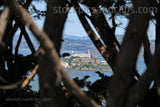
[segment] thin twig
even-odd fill
[[[21,42],[22,36],[22,30],[19,37],[19,38],[16,45],[15,52],[15,57],[17,57],[19,48]]]
[[[148,39],[148,35],[146,33],[144,40],[143,39],[144,52],[144,60],[147,67],[148,67],[150,61],[152,57],[150,46],[150,43]]]
[[[31,73],[23,83],[22,82],[21,88],[25,88],[32,80],[36,74],[37,72],[37,70],[39,66],[37,64]]]
[[[33,55],[35,53],[35,49],[32,43],[32,41],[31,41],[27,32],[24,25],[16,18],[15,19],[15,20],[18,25],[17,28],[18,26],[21,30],[22,35],[23,34],[26,41]]]
[[[29,47],[32,52],[33,55],[35,53],[35,49],[29,37],[29,36],[26,31],[24,26],[23,26],[21,27],[20,27],[22,31],[23,35],[24,33],[24,38],[25,38],[27,43]]]

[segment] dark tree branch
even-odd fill
[[[26,41],[33,55],[35,53],[35,49],[29,37],[29,36],[26,31],[24,26],[23,25],[20,27],[25,39],[26,39]]]
[[[64,26],[64,24],[66,20],[68,13],[68,11],[71,9],[65,6],[67,2],[67,0],[48,0],[47,5],[47,12],[45,21],[44,26],[44,30],[49,37],[55,45],[55,47],[58,53],[60,52],[61,45],[62,39],[62,34]],[[55,7],[60,7],[58,6],[66,7],[65,11],[65,13],[63,8],[61,8],[56,12],[53,11],[54,6]]]
[[[19,56],[18,55],[18,52],[20,44],[22,39],[22,34],[23,36],[22,32],[22,30],[20,34],[20,35],[15,48],[15,57]]]
[[[0,80],[4,83],[6,83],[6,81],[0,74]]]
[[[6,0],[5,2],[11,9],[14,14],[19,16],[22,21],[31,31],[35,36],[40,43],[43,48],[44,48],[46,56],[49,61],[49,64],[51,68],[51,72],[52,72],[57,75],[56,82],[52,84],[54,85],[58,85],[60,83],[61,77],[61,75],[64,82],[65,80],[65,84],[69,84],[72,89],[73,86],[78,88],[73,89],[75,93],[81,92],[82,96],[79,94],[78,94],[82,99],[79,100],[86,106],[89,107],[98,107],[98,104],[91,99],[86,96],[84,92],[79,88],[78,87],[69,77],[66,72],[65,73],[60,64],[59,57],[55,49],[53,44],[46,34],[42,31],[40,31],[38,27],[35,24],[27,12],[23,7],[21,7],[12,0]],[[43,84],[47,87],[48,89],[48,85],[47,84]],[[80,98],[78,96],[74,94],[78,99]],[[52,76],[54,76],[53,74]]]
[[[109,102],[108,100],[109,107],[127,107],[125,105],[127,97],[128,91],[134,84],[135,82],[134,75],[135,77],[135,67],[139,51],[144,38],[145,37],[148,26],[150,16],[149,13],[145,14],[146,13],[143,13],[139,14],[133,14],[131,15],[129,24],[124,38],[123,42],[121,46],[120,52],[117,59],[117,64],[116,71],[113,78],[111,82],[110,89],[110,96],[111,98]],[[152,2],[149,0],[144,0],[138,1],[140,0],[134,0],[133,3],[135,11],[136,9],[137,11],[139,7],[147,7],[151,6]]]
[[[7,30],[7,27],[10,15],[10,9],[7,7],[5,7],[5,8],[2,12],[0,16],[0,56],[1,54],[0,59],[0,67],[2,71],[5,71],[5,66],[4,55],[6,51],[4,39],[4,35],[6,30]]]
[[[120,46],[120,45],[116,38],[115,37],[115,29],[109,27],[109,26],[102,11],[101,12],[100,8],[89,8],[92,15],[90,18],[91,21],[94,26],[101,37],[106,46],[107,52],[110,53],[109,60],[110,63],[109,63],[112,68],[113,69],[115,65],[115,59],[117,55],[118,51],[117,53],[116,44],[119,48]],[[83,12],[85,15],[85,12],[81,9],[80,13],[81,12]],[[88,2],[90,3],[89,0]],[[78,9],[80,8],[79,6]]]
[[[28,10],[29,7],[33,0],[26,0],[26,3],[22,6]]]
[[[112,30],[114,34],[114,41],[115,45],[119,46],[117,47],[120,48],[120,44],[116,37],[115,38],[115,33],[117,25],[115,21],[115,13],[113,13],[111,17],[112,19],[112,26],[113,24]]]
[[[41,54],[43,55],[39,55],[39,59],[38,61],[40,68],[38,73],[40,78],[40,85],[41,93],[39,93],[43,96],[51,97],[52,99],[52,101],[50,102],[42,102],[42,105],[45,107],[46,107],[46,105],[50,106],[50,107],[54,106],[55,107],[65,107],[67,102],[66,101],[64,94],[60,85],[56,86],[52,84],[55,83],[57,78],[59,78],[60,73],[58,76],[56,73],[56,75],[50,72],[51,67],[48,64],[49,61],[48,60],[45,55],[46,54]],[[58,54],[60,55],[61,44],[62,40],[62,34],[64,26],[64,24],[66,20],[68,14],[69,8],[66,7],[66,12],[63,13],[62,8],[61,8],[56,12],[54,12],[52,8],[62,6],[60,7],[65,7],[67,0],[48,0],[47,3],[47,12],[45,22],[44,24],[44,28],[43,28],[47,35],[50,39],[52,43],[54,43],[55,48]],[[48,84],[48,88],[44,87],[47,82]],[[41,68],[45,66],[45,68]],[[48,74],[45,76],[43,75]],[[58,56],[57,58],[59,58]]]
[[[4,44],[3,39],[4,35],[8,22],[10,15],[10,9],[7,7],[5,7],[5,8],[1,14],[0,19],[0,29],[1,27],[0,32],[0,46],[4,46]]]
[[[34,69],[33,69],[31,73],[23,83],[22,82],[21,88],[25,88],[28,84],[29,86],[29,84],[32,80],[36,74],[37,72],[37,70],[39,66],[37,64]]]
[[[160,65],[159,67],[160,59],[160,43],[157,48],[157,52],[156,50],[155,54],[151,60],[151,62],[149,64],[147,69],[140,79],[134,86],[130,91],[130,93],[127,101],[125,102],[127,102],[126,107],[133,107],[137,106],[138,103],[144,98],[146,93],[147,93],[152,80],[158,79],[160,74],[159,72],[160,70]]]
[[[22,84],[23,80],[16,82],[12,84],[6,85],[0,85],[0,89],[5,90],[9,90],[19,88],[19,85]]]
[[[7,44],[9,44],[9,39],[10,41],[11,37],[12,39],[19,26],[20,25],[16,22],[10,31],[8,35],[9,36],[4,38],[4,42]],[[33,0],[27,0],[25,4],[23,5],[26,10],[27,8],[27,11],[30,5]]]
[[[99,5],[95,3],[93,5],[92,1],[88,0],[86,1],[88,2],[86,3],[91,4],[95,7],[97,8],[89,8],[92,15],[90,19],[93,24],[95,27],[96,28],[98,28],[98,31],[97,31],[100,35],[106,46],[110,47],[114,49],[116,44],[119,48],[120,46],[120,45],[118,41],[115,36],[115,30],[116,26],[115,19],[114,20],[115,13],[112,14],[112,17],[113,21],[112,19],[113,24],[113,28],[110,28],[110,27],[103,13],[99,7]]]
[[[160,6],[158,6],[157,10],[158,8],[158,13],[156,13],[156,38],[155,45],[156,43],[155,50],[156,50],[158,45],[160,44]]]
[[[150,48],[150,43],[148,39],[148,36],[146,35],[143,41],[144,51],[144,58],[146,66],[148,66],[152,56]]]
[[[81,22],[84,28],[88,34],[88,35],[92,41],[93,43],[96,47],[103,57],[108,63],[111,67],[113,70],[114,68],[114,64],[112,59],[111,61],[112,51],[110,51],[110,49],[105,47],[101,41],[100,41],[98,37],[94,32],[90,26],[83,13],[82,14],[83,11],[80,7],[76,2],[72,2],[74,3],[75,9],[79,18],[79,19]],[[80,9],[81,9],[81,13],[80,14],[76,8],[77,6],[79,10]]]

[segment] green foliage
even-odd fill
[[[97,71],[95,70],[104,71],[111,71],[110,67],[109,66],[106,62],[106,64],[104,63],[99,62],[101,61],[97,62],[95,61],[99,59],[97,58],[93,58],[95,57],[90,58],[86,59],[88,58],[75,57],[71,56],[72,57],[62,58],[61,59],[62,62],[67,62],[69,64],[70,68],[70,69],[83,70],[92,70]]]
[[[77,77],[73,79],[81,88],[87,87],[87,92],[86,90],[87,95],[93,98],[98,104],[102,105],[102,101],[107,99],[109,97],[108,92],[109,92],[108,87],[109,87],[109,83],[112,77],[105,76],[104,74],[98,71],[96,73],[100,76],[98,77],[102,77],[101,78],[97,80],[93,83],[91,85],[91,82],[86,80],[90,77],[88,76],[86,76],[82,79],[80,79]]]
[[[90,67],[94,69],[95,68],[96,68],[94,64],[86,64],[81,67],[91,68]]]
[[[72,61],[75,59],[79,60],[77,59],[80,57],[75,57],[71,56],[73,57],[69,58],[69,65],[71,66],[72,65]]]

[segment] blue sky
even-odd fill
[[[69,13],[68,16],[67,20],[66,20],[64,29],[63,34],[78,36],[87,36],[87,34],[81,24],[78,18],[76,13],[74,12],[73,8],[72,8]],[[129,21],[124,17],[119,16],[115,18],[117,19],[116,21],[117,25],[119,23],[123,23],[118,27],[116,29],[116,34],[120,35],[124,35],[125,33],[125,28],[126,28]],[[156,22],[152,22],[151,20],[150,25],[148,29],[148,34],[150,39],[154,39],[155,37],[155,28],[154,23]],[[46,9],[46,5],[45,2],[40,3],[36,2],[32,3],[37,6],[36,7],[36,8],[41,10],[45,10]],[[43,24],[45,19],[43,18],[40,19],[42,20],[34,19],[34,20],[38,27],[41,29],[43,28]],[[98,35],[98,34],[94,28],[89,20],[88,21],[93,29],[97,35]],[[107,19],[108,19],[107,15],[106,18]],[[109,24],[111,25],[110,21]]]

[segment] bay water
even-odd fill
[[[76,77],[79,77],[77,78],[81,79],[85,76],[90,76],[87,80],[92,82],[90,83],[92,83],[98,79],[100,79],[99,75],[96,73],[95,72],[97,71],[89,71],[73,70],[65,69],[68,74],[72,79]],[[138,58],[136,68],[137,69],[139,74],[141,75],[145,72],[146,68],[145,64],[144,63],[144,59],[142,58]],[[33,80],[30,84],[32,86],[32,90],[34,91],[38,91],[39,89],[39,82],[38,75],[36,75]],[[26,55],[30,54],[32,53],[28,50],[20,50],[19,54],[21,54],[25,56]],[[104,71],[100,73],[103,73],[104,75],[111,76],[113,75],[113,72]],[[99,57],[102,61],[104,59],[99,56]]]

